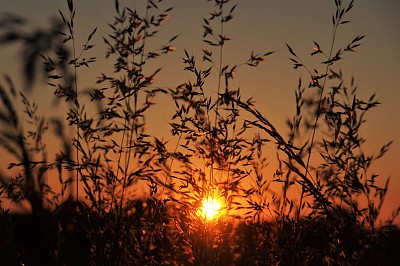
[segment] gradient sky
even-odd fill
[[[236,81],[243,91],[244,98],[254,96],[258,109],[272,121],[282,133],[286,130],[284,121],[294,113],[294,92],[300,75],[304,73],[292,69],[284,43],[288,43],[306,60],[313,47],[313,41],[317,41],[323,48],[329,44],[331,37],[331,16],[334,9],[334,0],[242,0],[238,2],[235,18],[225,31],[234,40],[227,45],[225,63],[235,64],[245,61],[252,50],[261,52],[276,51],[266,62],[256,69],[240,69],[236,77]],[[343,46],[350,42],[356,35],[367,34],[356,53],[349,54],[335,67],[342,69],[348,81],[354,75],[361,98],[367,98],[374,92],[383,104],[369,114],[367,126],[364,131],[368,146],[369,152],[378,152],[381,145],[393,139],[394,144],[385,157],[375,165],[374,170],[384,177],[391,176],[391,184],[388,196],[388,203],[383,211],[385,215],[389,215],[393,206],[400,203],[400,88],[399,20],[400,14],[399,0],[356,0],[355,5],[348,18],[352,21],[340,28],[337,43]],[[196,55],[201,56],[202,17],[212,10],[212,5],[204,0],[167,0],[165,6],[175,6],[171,18],[157,38],[161,43],[177,33],[181,34],[175,43],[177,50],[159,63],[164,69],[158,78],[158,86],[174,87],[188,80],[190,75],[182,71],[183,48]],[[84,41],[89,33],[97,26],[98,30],[94,39],[99,59],[95,66],[82,74],[79,81],[82,88],[95,86],[96,78],[100,72],[112,73],[111,65],[102,55],[104,48],[100,38],[109,32],[107,23],[112,21],[115,1],[107,0],[79,0],[75,5],[77,9],[76,26],[79,41]],[[0,12],[14,13],[30,18],[33,25],[48,27],[50,17],[58,16],[58,8],[67,12],[65,0],[0,0]],[[19,66],[17,62],[22,58],[14,47],[0,47],[0,76],[6,73],[15,78],[17,86],[24,86],[18,77]],[[39,103],[42,110],[51,109],[52,91],[41,86],[29,96]],[[167,124],[171,116],[167,115],[154,117],[153,122]],[[143,0],[120,2],[133,7],[142,8]]]

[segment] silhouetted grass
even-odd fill
[[[83,44],[76,44],[74,22],[76,11],[72,0],[67,0],[67,12],[59,11],[60,20],[48,30],[40,29],[24,35],[17,30],[28,22],[17,17],[9,16],[0,23],[0,43],[22,44],[22,53],[27,54],[23,72],[28,88],[32,88],[35,78],[44,72],[58,102],[67,110],[64,118],[43,117],[38,114],[39,106],[14,87],[11,78],[5,77],[6,85],[0,85],[0,146],[16,160],[7,167],[18,174],[0,172],[0,199],[29,205],[31,213],[22,215],[10,214],[8,210],[0,209],[1,229],[1,264],[8,265],[374,265],[387,265],[399,261],[396,251],[399,247],[399,228],[392,224],[400,209],[381,227],[377,226],[377,219],[388,189],[388,179],[380,186],[382,178],[369,171],[371,164],[383,156],[389,147],[389,142],[376,154],[365,154],[363,147],[365,141],[360,131],[366,122],[367,113],[379,105],[373,94],[368,100],[359,98],[354,79],[349,80],[337,67],[344,53],[350,53],[358,47],[365,36],[357,36],[347,45],[336,44],[341,25],[348,23],[347,17],[355,1],[334,0],[335,11],[332,19],[332,41],[328,47],[323,47],[315,40],[309,56],[318,57],[319,65],[311,66],[305,65],[292,46],[286,44],[294,69],[304,68],[311,78],[305,81],[300,79],[295,94],[296,114],[287,121],[288,134],[280,132],[259,109],[254,99],[243,99],[240,90],[233,86],[234,73],[244,67],[256,67],[275,52],[250,52],[249,57],[236,65],[225,65],[225,48],[230,40],[225,27],[233,18],[236,5],[229,0],[211,0],[215,10],[202,20],[204,48],[200,59],[186,52],[182,55],[183,69],[191,75],[191,79],[173,88],[153,85],[161,68],[152,68],[161,57],[175,50],[173,43],[178,36],[173,36],[157,47],[154,37],[173,10],[162,1],[147,0],[144,13],[122,6],[116,0],[114,21],[109,24],[111,34],[103,37],[108,61],[113,62],[114,73],[99,73],[98,87],[87,91],[81,89],[78,79],[81,67],[89,67],[97,60],[92,54],[95,27]],[[175,107],[170,123],[170,135],[162,139],[152,136],[146,127],[149,112],[157,102],[156,97],[173,102]],[[199,213],[203,199],[217,198],[222,205],[220,216],[210,219]],[[62,149],[49,156],[44,136],[51,133],[57,137]],[[58,180],[59,189],[49,186],[49,178]],[[24,109],[17,109],[19,99]]]

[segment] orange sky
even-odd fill
[[[260,111],[268,116],[282,133],[286,130],[284,121],[294,113],[294,93],[301,71],[294,71],[288,59],[289,55],[284,45],[286,41],[306,59],[313,47],[313,41],[318,41],[323,46],[328,46],[331,36],[331,16],[334,9],[334,1],[308,0],[303,1],[293,0],[240,0],[235,18],[225,31],[234,40],[227,45],[225,63],[239,63],[247,59],[251,50],[263,52],[276,51],[267,62],[257,69],[241,69],[236,76],[236,83],[243,91],[244,98],[254,96]],[[385,157],[375,165],[375,169],[384,177],[391,176],[391,183],[384,215],[389,215],[393,206],[400,203],[400,89],[399,20],[400,14],[398,0],[358,0],[350,15],[351,23],[344,25],[339,31],[337,45],[345,45],[357,35],[363,34],[367,35],[357,53],[347,54],[337,67],[343,70],[348,80],[354,75],[359,88],[359,94],[365,98],[374,92],[383,104],[369,114],[367,125],[364,132],[370,152],[378,151],[381,145],[393,139],[394,144]],[[182,71],[183,48],[196,55],[201,56],[202,16],[212,9],[206,0],[166,0],[167,6],[175,6],[173,14],[158,38],[161,42],[178,33],[181,34],[176,43],[177,50],[163,61],[159,61],[164,70],[159,76],[157,86],[174,87],[188,80],[190,75]],[[107,23],[112,21],[114,1],[106,0],[76,1],[78,42],[84,40],[94,27],[98,27],[97,34],[94,38],[99,59],[91,69],[82,73],[79,81],[82,88],[95,86],[97,77],[101,71],[111,73],[112,65],[101,56],[104,49],[100,37],[108,33]],[[66,3],[62,0],[49,1],[45,0],[20,0],[16,1],[1,1],[0,12],[16,13],[31,18],[33,24],[46,26],[49,22],[48,17],[57,16],[57,9],[66,10]],[[19,67],[18,62],[21,58],[12,47],[2,47],[0,51],[0,75],[7,73],[15,79],[18,75]],[[34,91],[31,98],[38,102],[42,110],[50,110],[53,96],[51,90],[41,87]],[[155,128],[162,123],[167,127],[171,114],[161,111],[171,107],[167,101],[156,106],[162,115],[155,113],[149,124]],[[142,9],[143,0],[120,1]],[[16,84],[21,87],[22,83],[17,79]]]

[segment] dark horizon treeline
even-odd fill
[[[271,255],[280,256],[279,265],[337,265],[350,261],[354,265],[397,265],[400,259],[400,228],[393,225],[385,226],[373,232],[354,223],[350,214],[343,211],[333,221],[318,217],[314,219],[304,218],[299,221],[300,225],[296,225],[291,221],[283,221],[278,224],[273,222],[251,223],[238,219],[229,221],[221,233],[224,237],[219,241],[218,246],[207,246],[209,259],[217,255],[219,265],[271,265],[276,259]],[[107,223],[107,218],[94,213],[90,214],[85,206],[70,200],[52,212],[48,212],[36,217],[31,214],[1,214],[1,238],[0,245],[2,252],[0,256],[0,265],[114,265],[109,261],[93,260],[91,246],[97,246],[102,237],[102,224]],[[141,252],[142,260],[125,261],[126,265],[183,265],[194,264],[187,252],[190,248],[188,243],[178,243],[183,246],[178,251],[174,239],[180,230],[173,225],[173,221],[167,218],[163,221],[167,225],[162,237],[155,240],[153,246],[143,244]],[[125,228],[135,240],[146,242],[146,235],[141,231],[145,228],[141,223],[144,219],[156,221],[155,217],[149,217],[152,213],[152,202],[138,200],[131,203],[132,212],[126,223],[129,227]],[[334,258],[336,255],[344,261],[326,261],[327,257]],[[340,250],[333,247],[334,243],[340,243]],[[88,232],[95,234],[97,230],[97,237],[90,236]],[[299,242],[294,241],[293,236],[300,238]],[[208,265],[216,265],[214,261],[210,261]],[[344,260],[347,256],[351,260]]]

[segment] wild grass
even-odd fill
[[[336,67],[344,54],[355,51],[365,36],[357,36],[348,44],[337,44],[337,36],[353,7],[354,1],[333,0],[335,11],[332,20],[332,38],[329,47],[323,47],[315,40],[311,54],[320,64],[309,67],[291,45],[286,45],[294,69],[304,69],[311,77],[305,81],[300,79],[295,94],[295,115],[287,121],[289,134],[280,133],[270,119],[259,111],[254,99],[243,99],[241,92],[234,84],[235,73],[244,67],[256,67],[275,52],[249,52],[249,57],[237,65],[226,65],[225,47],[231,42],[225,26],[233,19],[237,5],[228,0],[209,0],[214,9],[203,21],[202,56],[197,58],[185,50],[182,56],[183,68],[193,78],[173,88],[153,85],[161,68],[157,68],[157,60],[175,50],[174,43],[179,35],[172,36],[160,45],[155,37],[173,10],[166,1],[147,0],[145,12],[121,6],[116,0],[114,21],[110,22],[110,34],[103,37],[107,61],[113,62],[114,73],[99,73],[98,87],[88,91],[82,89],[78,79],[81,69],[96,62],[92,40],[98,29],[93,29],[83,44],[77,44],[74,1],[67,0],[67,12],[59,10],[60,21],[48,30],[41,29],[31,34],[19,34],[18,27],[26,26],[24,20],[7,18],[0,28],[0,43],[21,44],[28,55],[24,67],[27,87],[31,88],[36,76],[44,72],[58,102],[68,110],[62,118],[42,117],[39,113],[40,106],[30,101],[22,89],[19,93],[8,76],[5,85],[0,85],[1,109],[0,146],[16,160],[7,167],[19,174],[0,173],[0,196],[17,204],[29,204],[32,214],[20,217],[1,207],[2,250],[1,263],[11,265],[320,265],[389,264],[396,260],[391,249],[399,245],[399,228],[391,224],[400,210],[380,228],[376,224],[387,192],[389,179],[381,186],[382,177],[370,172],[371,164],[386,154],[391,143],[385,144],[377,154],[366,154],[364,150],[365,140],[360,130],[365,125],[368,112],[380,105],[373,94],[369,99],[359,99],[355,80],[347,77]],[[157,103],[157,99],[172,101],[176,105],[169,124],[171,135],[162,139],[152,135],[147,129],[148,114]],[[215,198],[222,204],[219,215],[209,220],[201,211],[203,199]],[[62,147],[57,154],[49,155],[44,136],[51,133],[56,136]],[[58,180],[59,190],[49,185],[49,179]],[[23,110],[17,110],[17,100],[22,100]],[[49,45],[43,47],[43,38]]]

